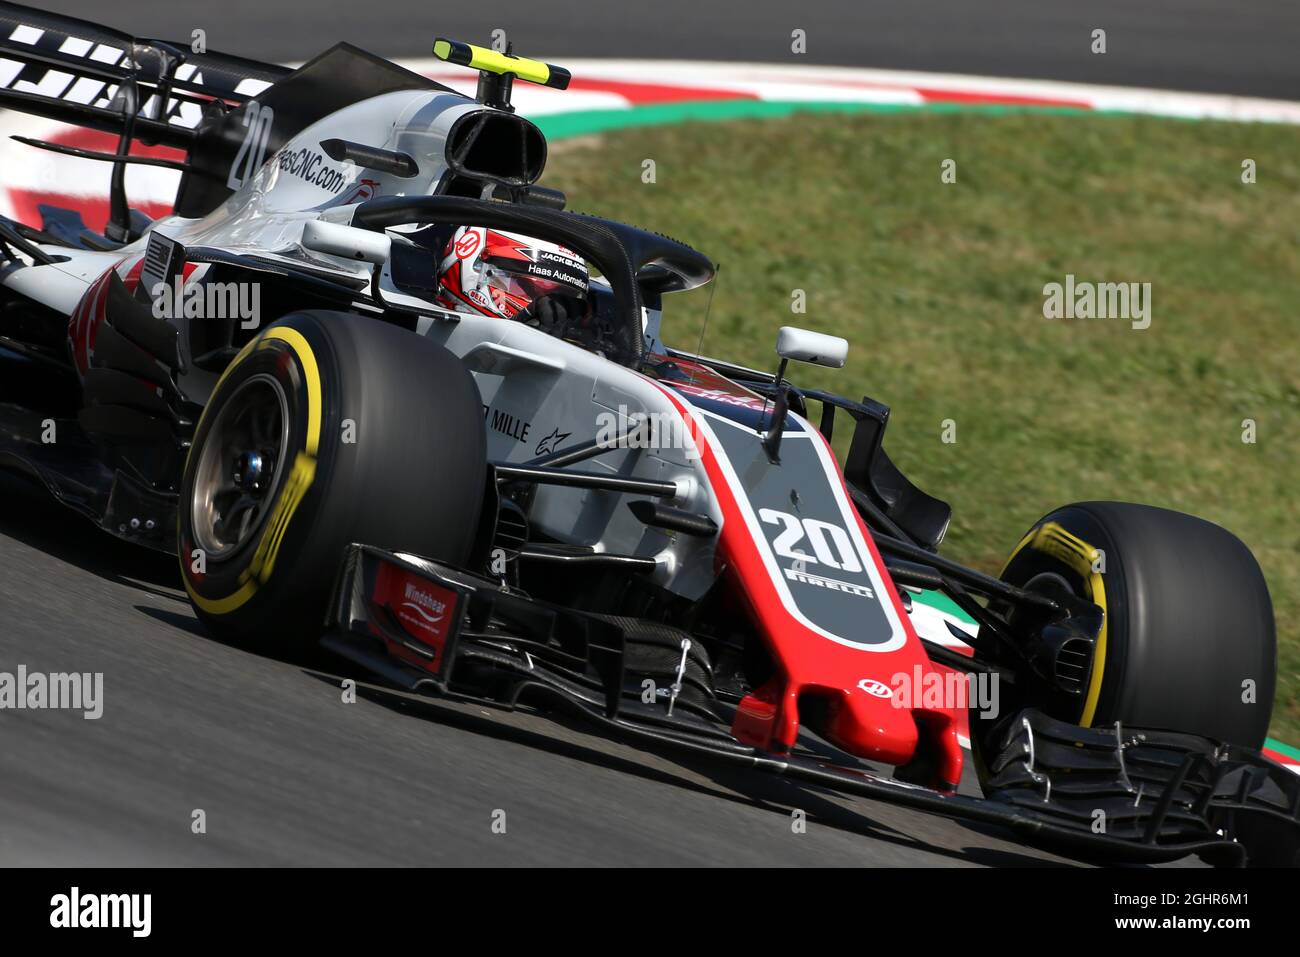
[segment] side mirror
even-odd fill
[[[789,405],[789,385],[784,378],[787,365],[790,360],[808,362],[832,368],[842,368],[847,357],[848,343],[845,339],[795,327],[785,326],[779,330],[776,349],[781,361],[774,379],[776,389],[775,402],[770,426],[762,443],[770,462],[778,465],[780,447]]]
[[[313,251],[379,265],[387,261],[391,251],[391,239],[384,233],[318,220],[312,220],[305,223],[301,241],[302,246]]]
[[[775,350],[784,362],[791,359],[820,365],[832,368],[842,368],[846,360],[849,343],[845,339],[795,327],[784,326],[780,329]]]

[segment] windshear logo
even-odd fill
[[[401,607],[410,609],[420,616],[431,625],[435,625],[443,619],[447,604],[436,599],[419,589],[411,583],[406,583],[404,594],[405,599]]]

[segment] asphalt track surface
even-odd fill
[[[831,797],[765,776],[644,753],[565,723],[471,706],[415,703],[363,687],[356,703],[344,703],[338,661],[283,661],[216,642],[201,631],[183,595],[170,558],[135,549],[89,526],[24,480],[0,472],[0,672],[103,672],[103,716],[87,721],[79,712],[22,710],[0,712],[0,865],[386,865],[1032,865],[1061,859],[1018,846],[995,829],[979,829],[889,805]],[[807,832],[793,834],[791,811],[807,814]],[[202,809],[207,833],[192,833],[193,813]],[[496,811],[505,811],[505,834],[491,830]]]
[[[337,865],[404,864],[992,866],[1068,863],[1052,854],[1020,846],[996,829],[973,827],[885,804],[836,798],[775,779],[644,752],[538,716],[420,703],[366,690],[354,704],[343,703],[336,660],[283,661],[219,643],[202,633],[181,590],[171,559],[138,550],[99,532],[22,480],[0,473],[0,671],[104,673],[104,714],[91,722],[70,711],[0,711],[0,865],[84,864]],[[329,7],[321,3],[121,4],[54,0],[53,9],[95,18],[112,11],[113,25],[144,35],[179,37],[204,26],[213,47],[281,61],[308,56],[342,36],[387,55],[419,55],[435,32],[476,39],[497,25],[511,30],[521,50],[563,54],[781,60],[793,25],[809,30],[810,62],[1075,79],[1280,96],[1294,95],[1300,66],[1292,51],[1300,10],[1277,4],[1148,3],[1140,14],[1122,2],[1091,3],[1088,20],[1107,21],[1115,54],[1103,76],[1096,61],[1073,55],[1069,33],[1085,26],[1071,4],[1007,1],[986,15],[972,2],[802,4],[795,19],[788,4],[751,0],[737,16],[712,5],[665,0],[646,5],[549,3],[495,3],[491,16],[409,2]],[[792,834],[790,812],[798,807],[809,816],[806,834]],[[205,812],[206,834],[191,831],[194,811]],[[496,811],[505,811],[505,834],[491,829]],[[1172,22],[1159,11],[1180,9]]]
[[[822,64],[1060,80],[1300,100],[1300,4],[1290,0],[798,0],[458,0],[371,0],[363,4],[338,0],[204,0],[41,0],[36,6],[109,23],[136,35],[181,40],[204,28],[210,48],[271,60],[306,59],[343,38],[385,56],[428,56],[435,35],[486,43],[493,29],[504,29],[519,53],[563,57],[668,58]],[[791,54],[791,31],[805,30],[807,53]],[[1092,53],[1092,30],[1106,30],[1107,53]]]

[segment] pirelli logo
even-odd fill
[[[813,574],[794,567],[785,569],[786,577],[793,581],[868,598],[874,598],[874,593],[869,587]]]
[[[1047,522],[1038,528],[1029,544],[1033,548],[1056,558],[1081,576],[1087,578],[1098,570],[1094,566],[1100,555],[1099,550],[1071,533],[1056,522]]]

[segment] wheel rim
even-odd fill
[[[258,374],[241,383],[223,406],[206,435],[196,468],[191,510],[191,524],[197,546],[203,550],[209,560],[218,560],[243,548],[261,528],[278,491],[289,437],[289,415],[287,398],[279,382],[268,374]]]

